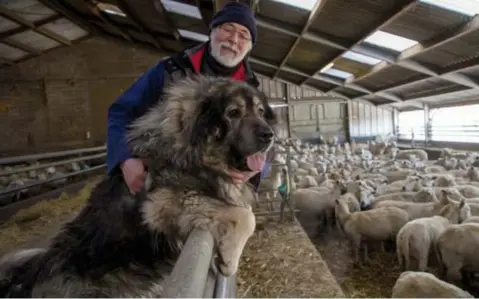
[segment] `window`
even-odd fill
[[[196,6],[183,3],[175,1],[167,0],[163,0],[161,1],[165,9],[166,10],[170,12],[190,17],[198,19],[203,19],[199,10]]]
[[[188,39],[197,41],[202,42],[204,42],[208,40],[209,38],[208,36],[195,32],[187,30],[182,29],[178,29],[179,34],[183,37]]]
[[[375,65],[380,62],[382,61],[382,60],[368,56],[358,53],[352,51],[348,51],[341,56],[347,59],[352,60],[365,64],[371,65]]]
[[[116,6],[112,4],[104,3],[98,3],[97,5],[100,10],[106,13],[123,17],[126,17],[126,14]]]
[[[398,125],[399,129],[398,135],[398,139],[408,140],[412,140],[412,134],[414,134],[414,140],[419,141],[417,140],[423,141],[425,140],[424,119],[424,110],[416,110],[414,111],[410,111],[400,112],[398,116]]]
[[[342,78],[340,79],[345,79],[353,75],[354,74],[337,69],[333,68],[329,68],[322,72],[324,73],[332,76]]]
[[[282,3],[288,5],[305,10],[311,11],[317,1],[324,1],[322,0],[297,0],[293,1],[289,0],[273,0],[273,1]]]
[[[440,141],[476,143],[479,143],[479,107],[478,103],[473,105],[470,105],[454,107],[448,107],[431,110],[431,125],[432,135],[431,137],[432,141]]]
[[[479,0],[422,0],[419,2],[425,3],[429,5],[442,8],[448,10],[463,14],[471,17],[478,13],[479,13]]]
[[[399,52],[401,52],[419,43],[413,40],[392,34],[382,31],[377,31],[364,40],[366,41],[364,42],[393,50]]]

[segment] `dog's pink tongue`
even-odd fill
[[[264,168],[266,161],[266,153],[257,153],[247,157],[247,165],[252,171],[256,171],[260,172]]]

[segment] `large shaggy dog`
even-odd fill
[[[116,297],[161,296],[167,278],[189,233],[196,228],[208,229],[214,236],[218,258],[217,269],[226,276],[235,274],[244,247],[255,228],[255,218],[250,205],[255,196],[249,184],[235,185],[227,173],[230,168],[258,171],[264,166],[266,153],[274,143],[273,127],[276,118],[264,95],[246,84],[228,79],[194,77],[177,82],[167,90],[164,100],[132,124],[127,140],[133,154],[145,160],[153,182],[142,194],[131,196],[121,174],[107,177],[95,187],[88,202],[75,219],[66,224],[46,249],[35,249],[8,254],[0,264],[0,297]]]

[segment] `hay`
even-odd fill
[[[313,242],[316,246],[328,265],[329,268],[345,293],[346,297],[353,298],[390,298],[392,293],[392,289],[397,279],[401,273],[394,250],[389,249],[385,252],[381,252],[376,246],[369,247],[369,263],[364,265],[354,266],[351,248],[348,240],[337,231],[333,231],[327,235],[323,235],[319,237],[313,238]],[[364,256],[361,251],[361,258]]]
[[[0,251],[1,254],[14,249],[35,238],[43,237],[55,226],[71,217],[71,214],[77,211],[82,207],[89,197],[90,193],[96,182],[90,182],[73,197],[63,192],[58,198],[39,202],[34,205],[19,211],[0,226],[0,241],[2,244]]]
[[[280,224],[277,217],[272,217],[270,221],[258,219],[257,230],[248,242],[242,256],[237,276],[238,290],[237,294],[239,298],[246,297],[345,297],[325,263],[312,243],[300,226],[296,221]]]

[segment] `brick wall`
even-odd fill
[[[108,106],[145,71],[165,54],[159,52],[151,51],[128,44],[95,37],[73,46],[57,49],[36,58],[28,60],[16,65],[0,69],[0,142],[0,157],[38,152],[76,148],[104,144],[106,136],[106,119]],[[88,140],[87,131],[91,135]]]

